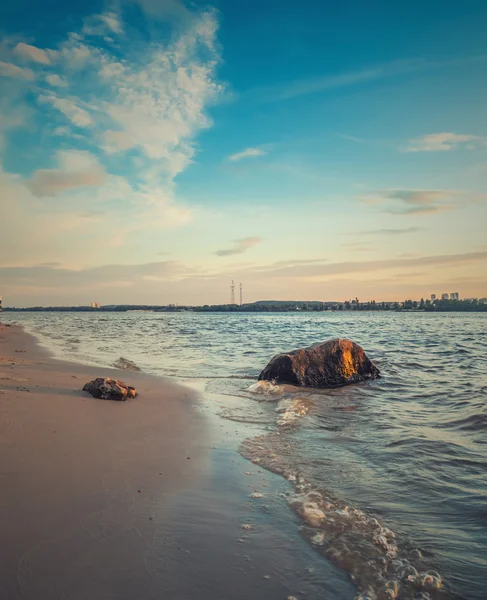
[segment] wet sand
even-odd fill
[[[301,598],[353,598],[355,592],[346,575],[318,556],[298,534],[298,525],[282,497],[286,482],[238,456],[235,441],[246,433],[216,419],[202,406],[196,392],[166,380],[132,372],[95,368],[54,360],[20,326],[0,327],[0,533],[1,539],[0,598],[38,600],[58,598],[72,600],[182,598],[284,599],[292,595]],[[85,382],[97,376],[114,376],[136,387],[140,396],[126,402],[96,400],[80,390]],[[250,492],[258,488],[264,491],[263,499],[249,499]]]

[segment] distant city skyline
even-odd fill
[[[155,307],[168,308],[187,307],[202,308],[206,306],[221,307],[238,307],[259,304],[285,304],[320,305],[331,307],[362,307],[367,305],[376,306],[421,308],[442,305],[443,301],[453,301],[476,302],[487,305],[487,297],[479,297],[461,298],[459,292],[443,293],[439,299],[436,294],[431,294],[429,299],[422,296],[418,298],[409,298],[399,301],[379,299],[365,300],[361,301],[358,297],[338,300],[326,299],[284,300],[276,298],[269,300],[261,300],[250,302],[243,302],[243,285],[239,285],[239,295],[238,302],[235,293],[235,284],[233,280],[230,286],[230,301],[224,301],[213,304],[188,304],[172,303],[164,304],[124,303],[103,304],[94,301],[89,304],[56,305],[20,306],[5,306],[6,310],[30,308],[35,309],[53,308],[60,309],[64,307],[68,309],[82,308],[87,309],[109,309],[117,307],[125,308],[130,307]],[[0,311],[2,308],[2,300],[0,296]]]
[[[361,298],[366,300],[401,301],[459,290],[462,297],[487,297],[487,39],[487,3],[422,2],[369,4],[353,0],[346,7],[331,1],[268,2],[136,0],[43,3],[28,1],[0,5],[2,36],[0,45],[0,291],[7,306],[92,304],[94,298],[101,304],[217,304],[229,298],[229,281],[244,285],[245,301]]]

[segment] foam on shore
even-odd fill
[[[338,566],[346,570],[361,591],[358,597],[362,600],[389,600],[397,598],[412,600],[418,597],[439,600],[447,597],[442,588],[442,576],[435,571],[430,571],[420,552],[399,540],[397,534],[384,524],[380,519],[331,496],[324,486],[319,488],[310,484],[303,476],[292,467],[292,449],[280,433],[271,433],[246,440],[241,446],[241,454],[253,462],[285,477],[293,486],[293,491],[288,494],[288,503],[302,521],[302,533],[317,550]]]

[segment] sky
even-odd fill
[[[487,2],[471,0],[374,2],[313,0],[218,0],[209,3],[175,0],[19,0],[0,5],[0,290],[5,306],[109,304],[205,304],[230,302],[230,281],[243,285],[244,301],[271,300],[398,300],[428,298],[432,293],[459,292],[462,297],[487,297]]]

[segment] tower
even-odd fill
[[[240,284],[240,306],[242,306],[243,302],[243,287],[241,282]]]
[[[234,281],[233,279],[230,287],[231,293],[231,295],[230,304],[233,305],[235,304],[235,286]]]

